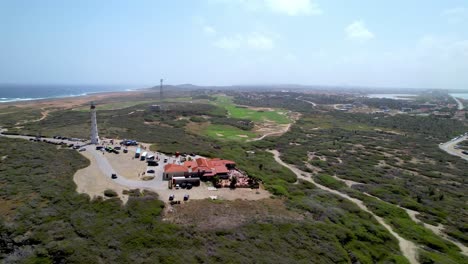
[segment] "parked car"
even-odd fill
[[[187,184],[186,188],[189,189],[191,189],[193,187],[192,183],[187,183]]]
[[[165,163],[168,161],[166,157],[164,160],[164,164]]]
[[[128,149],[124,149],[123,152],[124,153],[128,153]]]
[[[155,170],[151,170],[153,169],[149,170],[148,169],[147,173],[155,173]]]
[[[184,197],[184,201],[187,201],[189,199],[189,195],[187,194],[185,194]]]
[[[462,151],[463,154],[468,155],[468,151]]]
[[[149,167],[150,166],[158,166],[159,164],[155,161],[147,161]]]
[[[172,193],[169,197],[169,201],[173,201],[175,197],[174,193],[173,195]]]
[[[183,182],[180,184],[181,188],[185,189],[187,187],[187,183],[185,182]]]
[[[79,152],[82,152],[87,150],[85,148],[81,148],[80,150],[79,148]]]
[[[116,174],[112,174],[111,177],[112,179],[116,179],[117,177],[117,175]]]
[[[180,189],[180,185],[178,184],[176,184],[175,187],[175,189]]]

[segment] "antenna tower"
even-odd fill
[[[163,79],[160,79],[160,103],[162,107],[163,97]]]

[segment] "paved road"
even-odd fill
[[[453,96],[451,97],[457,102],[458,106],[458,110],[463,110],[464,108],[464,106],[462,102],[457,98]]]
[[[463,154],[460,149],[455,149],[454,147],[461,142],[468,139],[468,136],[464,136],[456,140],[452,140],[447,142],[440,145],[439,144],[439,148],[454,156],[458,156],[463,159],[468,161],[468,155]]]

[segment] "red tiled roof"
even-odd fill
[[[224,160],[217,158],[213,159],[197,158],[196,160],[184,162],[184,166],[192,169],[192,172],[204,172],[203,176],[214,176],[217,174],[224,174],[229,172],[229,171],[226,166],[227,165],[233,165],[237,164],[233,161],[228,160]]]
[[[175,164],[168,164],[164,166],[164,172],[167,173],[186,172],[188,172],[188,168],[186,166]]]

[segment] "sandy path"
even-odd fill
[[[317,106],[317,104],[313,102],[306,100],[300,98],[303,96],[300,96],[295,99],[301,101],[311,104],[313,107]]]
[[[252,141],[256,141],[263,140],[265,137],[270,136],[277,135],[279,136],[289,131],[290,128],[292,124],[288,124],[288,125],[282,128],[277,131],[268,133],[265,134],[260,137],[249,140],[250,142]]]
[[[41,111],[41,115],[42,115],[39,119],[31,120],[19,121],[15,124],[16,126],[25,124],[29,123],[38,122],[43,120],[48,117],[48,115],[50,111],[49,110],[45,110],[41,109],[44,111]]]
[[[300,170],[295,167],[285,163],[280,159],[280,153],[276,150],[270,150],[269,152],[273,154],[276,161],[283,166],[288,168],[295,173],[298,178],[311,182],[319,188],[332,193],[349,200],[357,205],[361,209],[369,213],[383,226],[398,240],[400,249],[404,256],[408,259],[410,263],[415,264],[420,262],[417,261],[418,247],[414,243],[410,241],[403,238],[398,234],[380,217],[376,215],[370,210],[366,207],[362,201],[340,192],[329,188],[319,184],[314,181],[310,174]],[[305,175],[310,177],[303,176]]]
[[[364,183],[354,181],[350,180],[343,179],[338,177],[337,175],[333,175],[332,177],[340,181],[344,182],[347,186],[348,187],[352,187],[354,185],[363,185]]]
[[[445,225],[440,224],[437,226],[432,225],[425,223],[416,217],[420,214],[418,211],[416,211],[396,205],[400,208],[406,211],[407,213],[414,222],[422,224],[424,227],[430,230],[442,238],[449,241],[457,246],[458,246],[461,251],[461,253],[467,256],[468,256],[468,249],[465,245],[458,241],[452,238],[445,233],[443,232],[444,226]],[[386,203],[389,203],[385,201],[384,201],[378,197],[375,196],[365,192],[363,194],[374,198]]]

